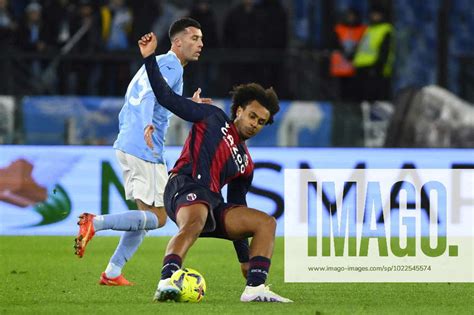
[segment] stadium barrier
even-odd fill
[[[115,141],[118,131],[118,124],[117,117],[123,105],[123,98],[87,97],[33,96],[22,99],[24,140],[24,144],[47,145],[67,144],[82,145],[86,144],[105,145],[111,145]],[[332,139],[332,128],[333,106],[327,102],[280,101],[281,108],[273,124],[263,129],[259,136],[249,140],[249,145],[256,146],[283,146],[326,147],[331,145]],[[171,120],[166,142],[169,145],[183,145],[189,131],[191,124],[174,116]],[[218,99],[213,102],[228,113],[230,112],[230,99]]]
[[[14,134],[15,106],[15,99],[11,96],[0,96],[0,144],[11,143],[13,142]]]

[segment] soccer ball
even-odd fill
[[[203,298],[205,294],[206,288],[206,283],[204,277],[200,273],[193,269],[189,268],[185,268],[175,271],[171,277],[171,281],[173,285],[177,287],[180,291],[180,295],[178,299],[179,302],[189,302],[196,303],[200,302]]]

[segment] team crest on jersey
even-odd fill
[[[189,193],[186,197],[186,198],[188,201],[192,201],[196,200],[197,196],[195,193]]]

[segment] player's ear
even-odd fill
[[[172,44],[177,45],[175,46],[179,47],[181,46],[181,42],[180,37],[176,35],[173,39],[172,42]]]
[[[240,106],[238,106],[236,113],[236,117],[238,117],[242,114],[243,110],[244,109]]]

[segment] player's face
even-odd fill
[[[248,104],[245,108],[240,107],[237,109],[236,116],[234,123],[239,133],[239,136],[244,140],[248,139],[258,134],[268,121],[270,117],[270,112],[257,101],[255,100]]]
[[[178,44],[181,54],[184,58],[186,62],[191,61],[196,61],[199,59],[203,46],[203,36],[201,30],[197,28],[193,27],[188,27],[177,37]]]

